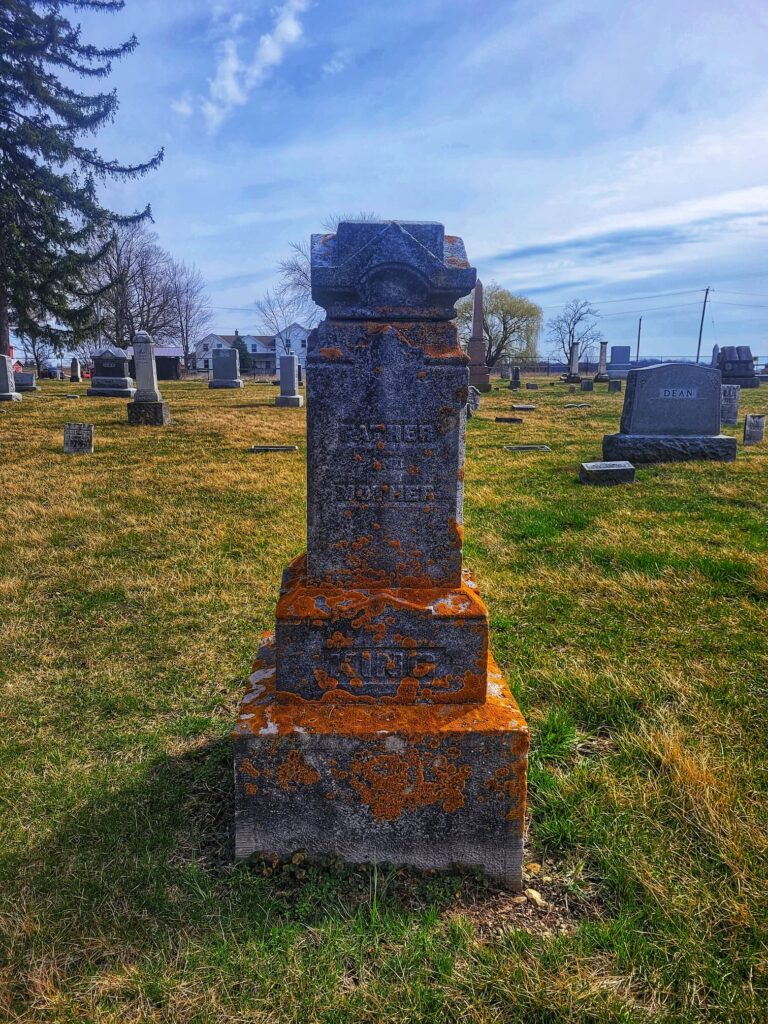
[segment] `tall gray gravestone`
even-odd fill
[[[735,425],[738,421],[740,394],[740,385],[732,384],[723,384],[721,387],[721,424]]]
[[[114,397],[132,399],[136,393],[129,371],[129,362],[127,353],[124,349],[112,346],[106,346],[95,353],[93,359],[93,367],[90,387],[87,390],[87,395],[93,397]]]
[[[629,371],[619,434],[606,435],[603,440],[603,458],[608,461],[627,460],[634,463],[644,463],[701,460],[733,461],[736,455],[736,438],[720,435],[721,387],[719,370],[707,366],[685,363],[666,363]]]
[[[580,383],[581,379],[579,371],[580,346],[579,342],[573,342],[571,346],[570,352],[569,371],[565,379],[567,383]]]
[[[310,336],[308,352],[307,551],[286,568],[278,604],[276,639],[262,644],[233,734],[236,784],[236,854],[242,858],[262,851],[286,857],[301,849],[310,859],[333,855],[352,862],[390,862],[430,869],[473,864],[508,886],[520,887],[528,729],[489,650],[487,610],[462,566],[464,437],[469,363],[459,344],[453,304],[472,289],[475,279],[460,238],[445,235],[441,224],[341,222],[336,233],[312,236],[312,295],[327,317]]]
[[[467,351],[470,362],[470,384],[475,387],[481,392],[487,392],[491,390],[490,375],[486,362],[486,346],[483,322],[483,290],[482,283],[477,279],[473,295],[472,329]]]
[[[0,355],[0,401],[22,401],[22,396],[16,390],[12,361],[9,356],[4,355]]]
[[[164,401],[158,387],[158,383],[154,341],[146,331],[139,331],[133,337],[133,348],[137,387],[134,399],[128,406],[128,421],[131,425],[164,426],[170,423],[170,412],[168,403]]]
[[[302,407],[304,401],[303,397],[299,392],[298,365],[298,359],[295,354],[291,353],[280,357],[279,369],[280,373],[280,393],[275,400],[275,405],[285,407]]]
[[[509,390],[520,390],[521,382],[521,371],[519,366],[512,367],[512,375],[509,386]]]
[[[243,382],[240,377],[239,351],[234,348],[213,349],[212,356],[213,379],[209,383],[209,388],[216,389],[232,389],[243,388]]]
[[[593,379],[596,382],[605,382],[610,380],[607,368],[607,341],[600,341],[600,347],[598,365],[597,371]]]
[[[82,371],[80,361],[77,357],[73,357],[70,366],[70,383],[78,383],[82,381]]]

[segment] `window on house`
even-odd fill
[[[208,344],[204,344],[203,346],[203,350],[204,352],[208,352],[209,350],[209,346]]]
[[[205,370],[208,370],[209,368],[209,360],[207,359],[205,359],[203,365]]]
[[[306,348],[306,339],[302,339],[301,343],[301,347],[304,348]]]

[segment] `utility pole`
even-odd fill
[[[698,339],[696,362],[698,364],[700,360],[700,354],[704,321],[707,303],[710,287],[708,286],[705,291],[704,299],[701,316]]]
[[[639,363],[640,339],[641,333],[642,320],[642,316],[640,316],[638,324],[637,340],[636,349],[636,363]]]

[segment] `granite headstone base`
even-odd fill
[[[133,385],[133,380],[129,377],[95,377],[91,379],[91,384],[86,393],[89,397],[112,397],[133,399],[137,390]]]
[[[627,461],[640,464],[705,460],[729,462],[735,460],[737,448],[736,439],[725,435],[703,436],[691,436],[637,435],[616,433],[603,436],[603,459],[607,461]]]
[[[209,382],[208,387],[211,389],[237,389],[245,387],[243,381],[239,379],[235,380],[222,379],[218,380],[213,379]]]
[[[280,407],[302,407],[304,403],[304,399],[302,395],[278,395],[275,399],[275,406]]]
[[[166,401],[155,402],[151,401],[140,402],[134,401],[127,406],[128,412],[128,421],[130,425],[151,426],[164,426],[169,424],[171,420],[169,405]]]
[[[289,857],[299,850],[311,861],[334,855],[352,863],[389,863],[422,869],[479,868],[503,886],[516,890],[521,887],[527,758],[529,743],[528,729],[497,665],[489,658],[488,698],[485,704],[426,706],[306,701],[276,691],[273,640],[264,639],[232,734],[236,780],[235,854],[238,859],[257,855]]]
[[[724,374],[722,378],[722,383],[728,385],[737,385],[744,389],[752,389],[760,387],[760,379],[758,375],[740,376],[733,376]]]
[[[13,391],[15,392],[0,392],[0,402],[14,401],[18,402],[22,401],[22,396],[20,393]]]
[[[608,379],[608,393],[621,393],[622,389],[622,381],[619,379]]]

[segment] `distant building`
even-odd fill
[[[235,347],[239,339],[243,342],[251,360],[251,371],[271,376],[278,372],[277,358],[281,355],[292,352],[297,356],[302,367],[306,367],[307,339],[311,329],[294,322],[276,335],[240,335],[238,331],[233,334],[210,333],[196,343],[194,347],[194,368],[203,372],[212,368],[212,350]]]

